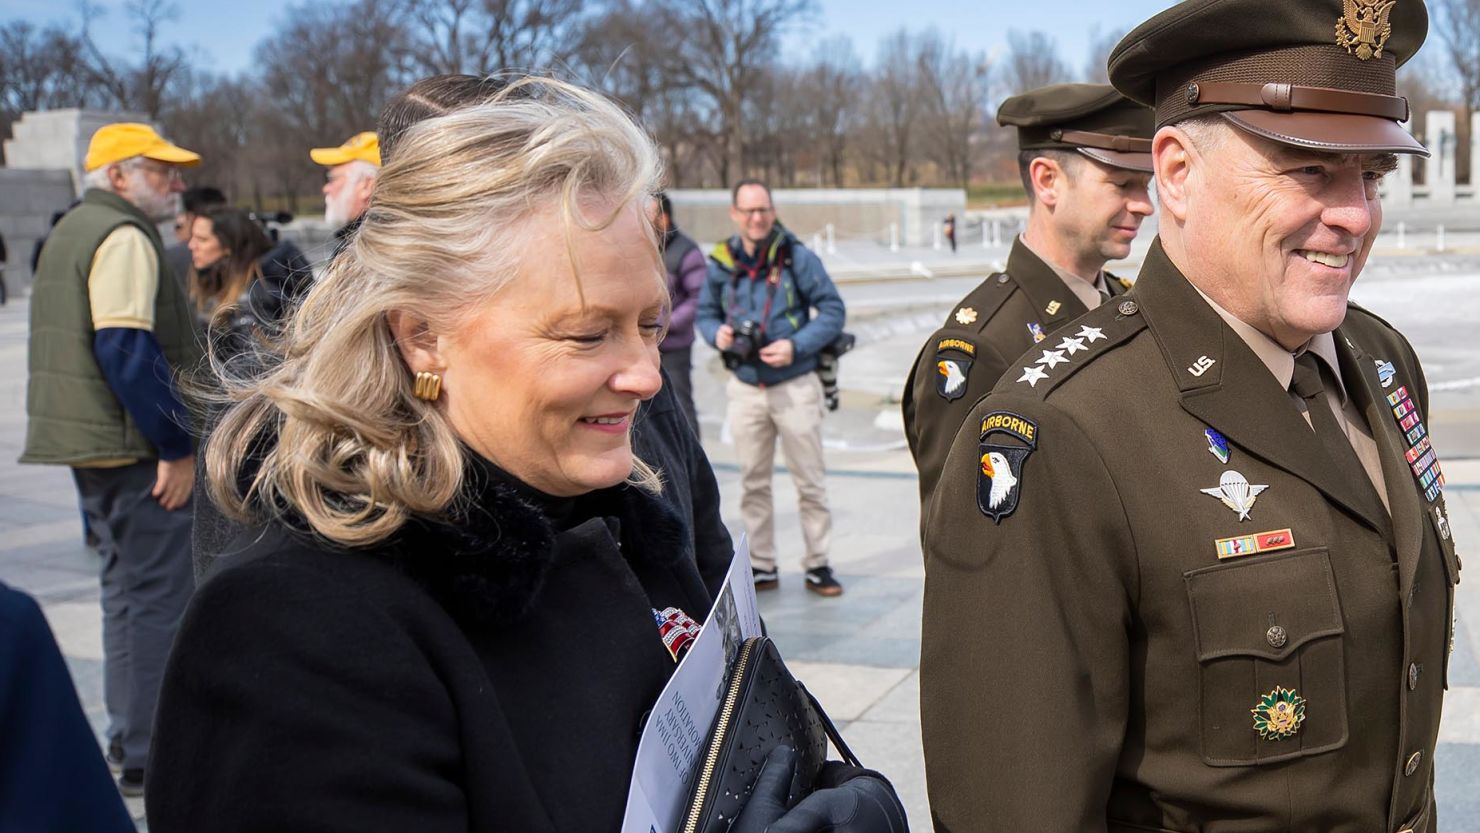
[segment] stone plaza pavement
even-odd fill
[[[892,777],[918,830],[929,830],[918,712],[918,661],[923,572],[919,553],[917,483],[897,425],[897,389],[921,339],[975,280],[844,286],[862,347],[844,362],[844,409],[827,419],[829,485],[835,520],[832,560],[847,591],[840,599],[822,599],[806,592],[800,572],[800,534],[790,477],[778,472],[775,492],[782,576],[780,589],[761,596],[762,611],[790,666],[820,698],[864,763]],[[24,430],[26,303],[22,298],[0,309],[0,579],[38,596],[56,632],[94,727],[102,729],[100,617],[95,557],[83,547],[72,481],[64,468],[16,465]],[[1458,630],[1450,691],[1437,761],[1441,832],[1480,831],[1480,579],[1460,584]],[[1472,377],[1470,336],[1442,335],[1456,355],[1445,354],[1445,343],[1429,348],[1422,332],[1415,342],[1426,361],[1449,368],[1439,379],[1431,425],[1445,463],[1451,520],[1463,557],[1480,545],[1480,412],[1465,380]],[[739,531],[738,478],[723,426],[722,374],[709,351],[696,353],[696,384],[706,445],[716,465],[730,529]],[[1477,321],[1473,306],[1454,314]],[[143,830],[141,803],[131,802]],[[1401,315],[1394,322],[1415,335]]]

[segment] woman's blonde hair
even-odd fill
[[[525,245],[533,216],[553,209],[564,223],[568,250],[575,229],[600,230],[657,191],[662,168],[652,139],[618,106],[600,94],[554,79],[526,76],[511,80],[485,102],[414,125],[401,137],[397,153],[380,173],[364,222],[347,248],[335,258],[294,315],[270,366],[249,379],[224,379],[232,401],[214,431],[206,456],[209,495],[227,515],[243,522],[291,509],[323,536],[342,545],[365,546],[386,539],[413,515],[438,515],[460,496],[464,477],[464,451],[442,409],[413,396],[413,378],[391,333],[386,314],[399,310],[428,323],[433,332],[449,332],[516,275],[522,259],[548,256]],[[658,473],[635,457],[631,483],[656,492],[662,487]],[[653,280],[663,281],[655,240]],[[590,217],[592,205],[603,206],[602,217]]]

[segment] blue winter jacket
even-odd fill
[[[703,337],[713,346],[720,325],[727,323],[733,326],[748,318],[765,324],[764,343],[791,338],[796,352],[792,365],[775,369],[754,357],[735,368],[735,376],[744,383],[761,386],[774,385],[816,370],[818,352],[835,340],[842,331],[846,316],[845,304],[819,258],[784,231],[791,250],[789,266],[779,267],[769,315],[762,320],[767,301],[770,272],[768,255],[776,246],[765,246],[754,260],[745,256],[738,236],[717,245],[709,257],[707,277],[700,297],[696,325]]]

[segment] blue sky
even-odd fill
[[[812,42],[836,34],[848,34],[862,59],[871,63],[877,43],[902,26],[917,30],[933,26],[956,40],[958,47],[998,54],[1005,51],[1009,29],[1043,30],[1056,39],[1060,54],[1076,72],[1081,69],[1091,30],[1097,23],[1102,31],[1128,28],[1173,3],[1167,0],[1056,0],[1051,4],[986,0],[903,0],[819,0],[820,13],[812,22],[788,37],[787,48],[802,57],[810,53]],[[290,0],[248,0],[236,3],[175,0],[181,15],[162,30],[165,38],[192,51],[196,66],[232,74],[250,66],[253,48],[290,9]],[[0,21],[21,18],[39,22],[75,23],[79,18],[75,6],[65,0],[4,0],[0,5]],[[123,11],[123,0],[100,0],[107,13],[92,22],[94,36],[106,52],[125,53],[137,44]],[[1042,12],[1051,7],[1051,17]]]

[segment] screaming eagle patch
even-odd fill
[[[938,341],[936,358],[937,386],[937,393],[947,401],[954,401],[961,398],[965,395],[970,372],[977,349],[971,342],[957,338],[946,338]]]
[[[982,419],[979,450],[978,504],[983,514],[1000,524],[1002,518],[1011,514],[1019,504],[1025,459],[1036,449],[1037,426],[1031,419],[1010,412],[999,411],[988,414]],[[997,435],[1017,442],[992,441]]]

